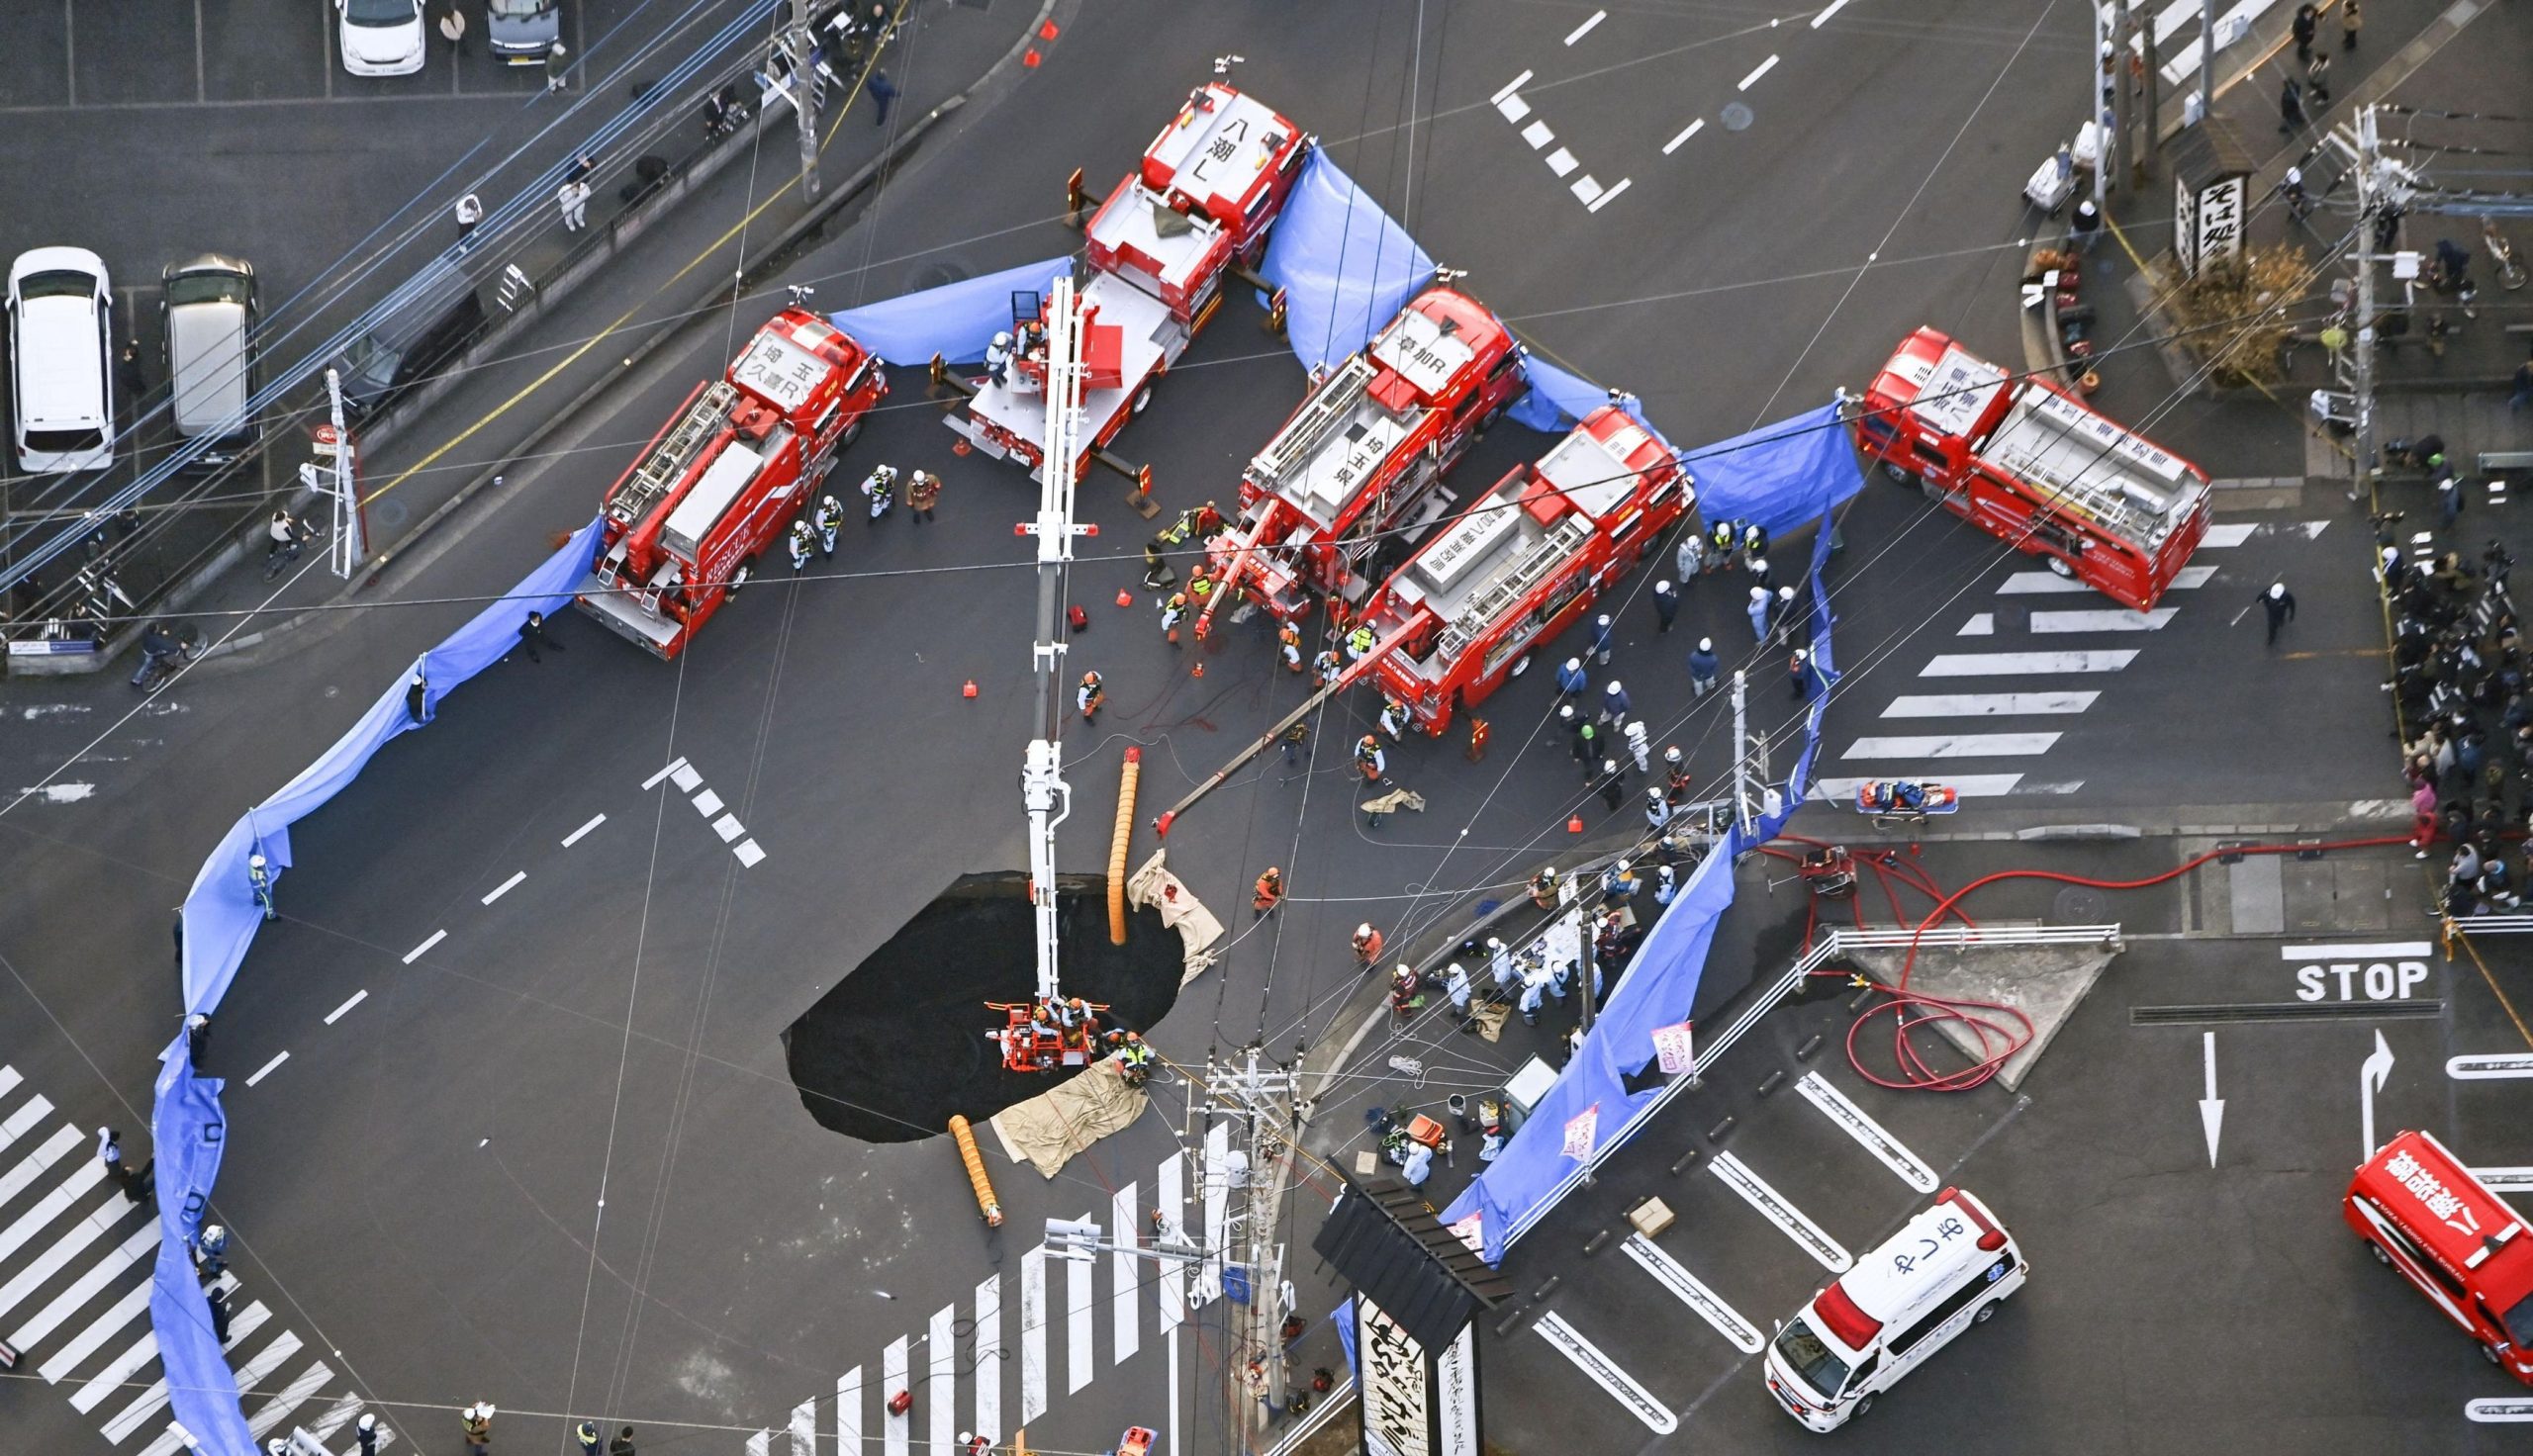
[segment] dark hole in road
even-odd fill
[[[1079,1073],[1028,1074],[1006,1071],[987,1031],[1003,1024],[984,1003],[1027,1001],[1035,986],[1035,932],[1024,872],[966,875],[929,903],[785,1032],[788,1069],[811,1117],[828,1130],[873,1142],[907,1141],[941,1134],[954,1113],[978,1122]],[[1183,961],[1181,939],[1152,910],[1129,910],[1126,945],[1109,944],[1105,875],[1067,875],[1059,880],[1058,911],[1063,985],[1067,994],[1111,1005],[1110,1017],[1130,1028],[1147,1029],[1168,1013],[1176,996]]]

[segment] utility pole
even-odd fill
[[[785,39],[792,65],[792,98],[798,127],[798,142],[803,191],[807,197],[817,197],[820,187],[817,169],[817,110],[823,81],[813,56],[813,39],[810,27],[810,0],[790,0]]]
[[[1279,1200],[1272,1195],[1285,1181],[1267,1173],[1288,1155],[1297,1138],[1293,1104],[1294,1082],[1290,1072],[1262,1061],[1260,1047],[1251,1046],[1242,1061],[1211,1067],[1208,1088],[1209,1115],[1246,1120],[1249,1178],[1230,1192],[1228,1216],[1239,1232],[1223,1241],[1241,1252],[1231,1263],[1246,1270],[1249,1287],[1246,1327],[1238,1330],[1232,1348],[1234,1401],[1252,1404],[1248,1429],[1264,1431],[1269,1419],[1266,1410],[1256,1402],[1246,1367],[1255,1360],[1263,1369],[1265,1390],[1279,1403],[1289,1388],[1281,1335],[1284,1267],[1279,1226]],[[1220,1169],[1207,1169],[1208,1176],[1222,1176]]]
[[[2215,56],[2215,30],[2217,11],[2215,0],[2203,0],[2200,80],[2201,109],[2199,119],[2203,124],[2212,112]]]
[[[2133,3],[2127,12],[2129,28],[2135,32],[2139,46],[2139,91],[2133,105],[2135,113],[2129,151],[2134,184],[2142,189],[2152,175],[2152,162],[2160,140],[2160,59],[2156,35],[2157,24],[2154,15],[2140,16]]]
[[[2375,292],[2377,213],[2387,204],[2377,189],[2380,154],[2376,109],[2371,105],[2361,108],[2354,120],[2357,143],[2354,173],[2357,201],[2354,355],[2351,380],[2354,457],[2349,500],[2363,500],[2377,468],[2374,387],[2377,340]]]
[[[1746,752],[1746,671],[1736,669],[1734,676],[1732,693],[1735,757],[1735,799],[1736,827],[1747,832],[1752,816],[1752,799],[1748,758]]]
[[[2095,79],[2090,91],[2086,120],[2094,123],[2097,136],[2093,183],[2094,201],[2098,214],[2107,215],[2108,178],[2112,165],[2115,146],[2114,102],[2117,94],[2118,51],[2113,39],[2117,0],[2088,0],[2093,15]]]

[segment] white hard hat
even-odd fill
[[[1579,658],[1571,657],[1565,661],[1563,667],[1567,670],[1571,671],[1580,669],[1580,663]]]
[[[2299,167],[2291,165],[2287,170],[2285,176],[2285,182],[2290,185],[2299,185],[2302,179]]]
[[[993,336],[992,342],[995,346],[1008,347],[1012,341],[1012,335],[1006,330],[998,330]]]
[[[1711,637],[1702,637],[1698,644],[1698,650],[1706,652],[1712,652],[1714,646]]]
[[[263,867],[267,863],[264,857],[259,853],[250,853],[248,861],[249,867]]]
[[[974,1440],[973,1432],[961,1431],[957,1437],[957,1443],[964,1447]]]
[[[1559,705],[1559,715],[1561,719],[1571,720],[1574,716],[1574,709],[1571,703]]]
[[[1778,588],[1778,593],[1781,599],[1791,600],[1795,594],[1794,586],[1788,585]]]
[[[1804,661],[1808,655],[1804,649],[1796,649],[1793,654],[1793,658],[1797,663]]]
[[[1753,602],[1762,602],[1766,600],[1768,593],[1764,587],[1753,586],[1750,590],[1750,597]]]
[[[357,1421],[358,1428],[365,1431],[376,1429],[376,1417],[374,1413],[364,1412]]]
[[[1505,948],[1505,943],[1499,938],[1490,936],[1485,943],[1489,950],[1501,950]]]
[[[1672,590],[1672,584],[1666,579],[1656,581],[1653,590],[1657,594],[1667,592]]]
[[[225,1242],[226,1233],[224,1226],[214,1224],[205,1226],[201,1231],[200,1241],[207,1245]]]
[[[1618,694],[1623,690],[1620,681],[1613,679],[1606,685],[1605,694]]]
[[[2267,595],[2273,599],[2281,598],[2285,595],[2286,590],[2282,582],[2271,586],[2268,590]]]
[[[1648,801],[1657,803],[1662,801],[1664,791],[1658,787],[1648,787],[1645,791]]]
[[[1631,863],[1628,859],[1622,858],[1617,861],[1614,867],[1618,872],[1625,873],[1631,868]]]
[[[1624,731],[1626,736],[1631,739],[1642,739],[1647,737],[1647,730],[1642,720],[1634,720],[1626,724]]]
[[[1360,938],[1369,937],[1372,933],[1372,926],[1367,922],[1360,924],[1355,934]]]
[[[1596,625],[1601,626],[1605,626],[1610,625],[1611,619],[1608,614],[1604,613],[1596,616]]]
[[[1681,762],[1683,757],[1682,751],[1675,745],[1666,748],[1664,755],[1666,763],[1676,764]]]

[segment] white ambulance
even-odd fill
[[[2014,1241],[1982,1204],[1962,1190],[1948,1188],[1888,1242],[1861,1257],[1779,1328],[1765,1361],[1766,1385],[1781,1407],[1812,1431],[1829,1431],[1871,1409],[1876,1397],[1973,1323],[1987,1320],[1998,1304],[2022,1286],[2028,1267]]]

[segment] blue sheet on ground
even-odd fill
[[[1691,452],[1685,459],[1698,484],[1700,513],[1708,523],[1735,520],[1757,523],[1773,535],[1781,534],[1855,496],[1862,488],[1862,475],[1845,426],[1838,421],[1834,404]]]
[[[1314,148],[1271,233],[1261,273],[1287,296],[1287,339],[1305,368],[1317,368],[1360,351],[1434,275],[1435,263],[1406,232],[1320,148]]]
[[[183,996],[187,1013],[215,1011],[233,982],[262,918],[247,875],[247,856],[261,847],[276,886],[291,863],[289,828],[348,786],[383,745],[419,725],[407,710],[408,688],[418,671],[424,675],[424,724],[447,693],[511,652],[528,613],[560,610],[592,562],[602,521],[595,517],[517,585],[410,666],[337,741],[297,776],[235,823],[201,867],[183,908]],[[166,1371],[171,1413],[209,1456],[258,1456],[192,1266],[191,1248],[210,1199],[226,1138],[220,1080],[194,1075],[186,1038],[180,1034],[166,1051],[152,1092],[153,1177],[161,1227],[150,1301],[151,1327]]]
[[[1717,928],[1734,899],[1733,863],[1740,854],[1775,837],[1808,792],[1834,670],[1829,598],[1823,575],[1830,550],[1830,533],[1823,529],[1814,539],[1810,576],[1810,656],[1817,679],[1798,760],[1769,811],[1756,815],[1746,837],[1738,828],[1701,862],[1647,935],[1580,1048],[1521,1128],[1442,1216],[1447,1226],[1459,1226],[1475,1215],[1484,1258],[1500,1265],[1512,1235],[1551,1206],[1585,1159],[1633,1136],[1652,1109],[1659,1087],[1629,1093],[1624,1081],[1655,1063],[1654,1031],[1688,1020]],[[1842,429],[1799,429],[1801,422],[1835,415],[1827,410],[1742,437],[1751,442],[1730,456],[1704,450],[1693,458],[1740,460],[1744,478],[1770,480],[1773,500],[1802,507],[1768,523],[1774,533],[1824,515],[1861,481]],[[1568,1142],[1590,1149],[1583,1157],[1568,1153]],[[1824,438],[1837,445],[1834,453],[1820,447]],[[1807,475],[1796,456],[1812,459]]]
[[[835,313],[830,321],[891,366],[912,367],[927,364],[937,354],[951,364],[981,362],[995,332],[1012,327],[1012,294],[1023,291],[1044,297],[1053,279],[1073,268],[1070,255],[1055,257]]]

